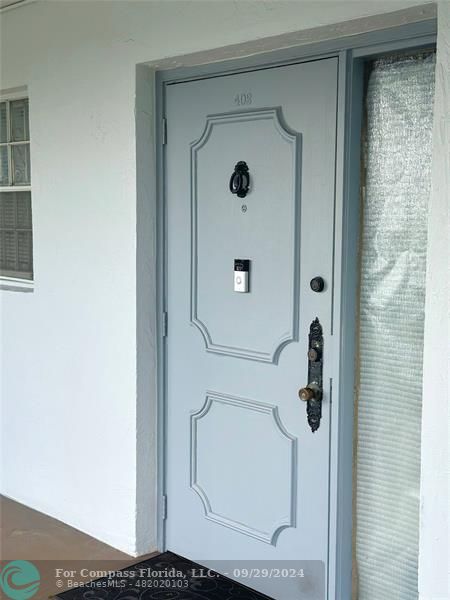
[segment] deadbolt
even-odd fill
[[[323,278],[318,276],[319,277],[314,277],[310,282],[310,286],[311,290],[318,293],[323,291],[325,287],[325,282]]]

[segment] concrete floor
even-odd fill
[[[39,591],[33,598],[37,600],[50,597],[59,591],[70,588],[69,577],[57,578],[56,573],[57,568],[76,571],[75,580],[83,568],[98,571],[121,570],[148,557],[137,558],[121,552],[59,521],[7,498],[0,496],[0,558],[2,563],[20,559],[33,562],[39,569],[41,576],[41,585]],[[96,577],[86,578],[78,576],[79,580],[88,581]],[[62,580],[62,586],[56,582]]]

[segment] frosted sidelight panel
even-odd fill
[[[419,519],[420,445],[422,395],[422,358],[425,282],[427,211],[430,189],[431,143],[435,60],[433,54],[377,60],[372,64],[366,99],[367,114],[365,138],[365,188],[363,214],[359,357],[359,394],[357,407],[355,580],[356,600],[417,600],[417,574]]]

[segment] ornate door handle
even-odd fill
[[[309,338],[308,361],[308,384],[299,390],[298,394],[300,399],[307,402],[307,419],[313,433],[319,428],[322,414],[323,378],[323,329],[317,317],[312,323],[310,327]]]

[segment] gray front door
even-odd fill
[[[276,561],[278,567],[288,560],[318,561],[301,580],[283,582],[269,577],[242,581],[280,600],[322,597],[327,569],[329,514],[330,422],[330,381],[334,359],[330,341],[333,286],[333,257],[338,59],[330,58],[300,64],[168,85],[166,100],[167,120],[166,171],[168,341],[167,346],[167,505],[166,539],[169,550],[204,564],[219,559],[238,561]],[[323,391],[321,424],[314,433],[307,420],[306,403],[299,399],[298,390],[308,384],[308,334],[316,317],[323,328]],[[322,292],[312,291],[310,281],[320,275],[326,284]],[[249,265],[247,293],[243,273],[234,274],[235,265]],[[238,162],[248,167],[249,188],[245,173],[231,177]]]

